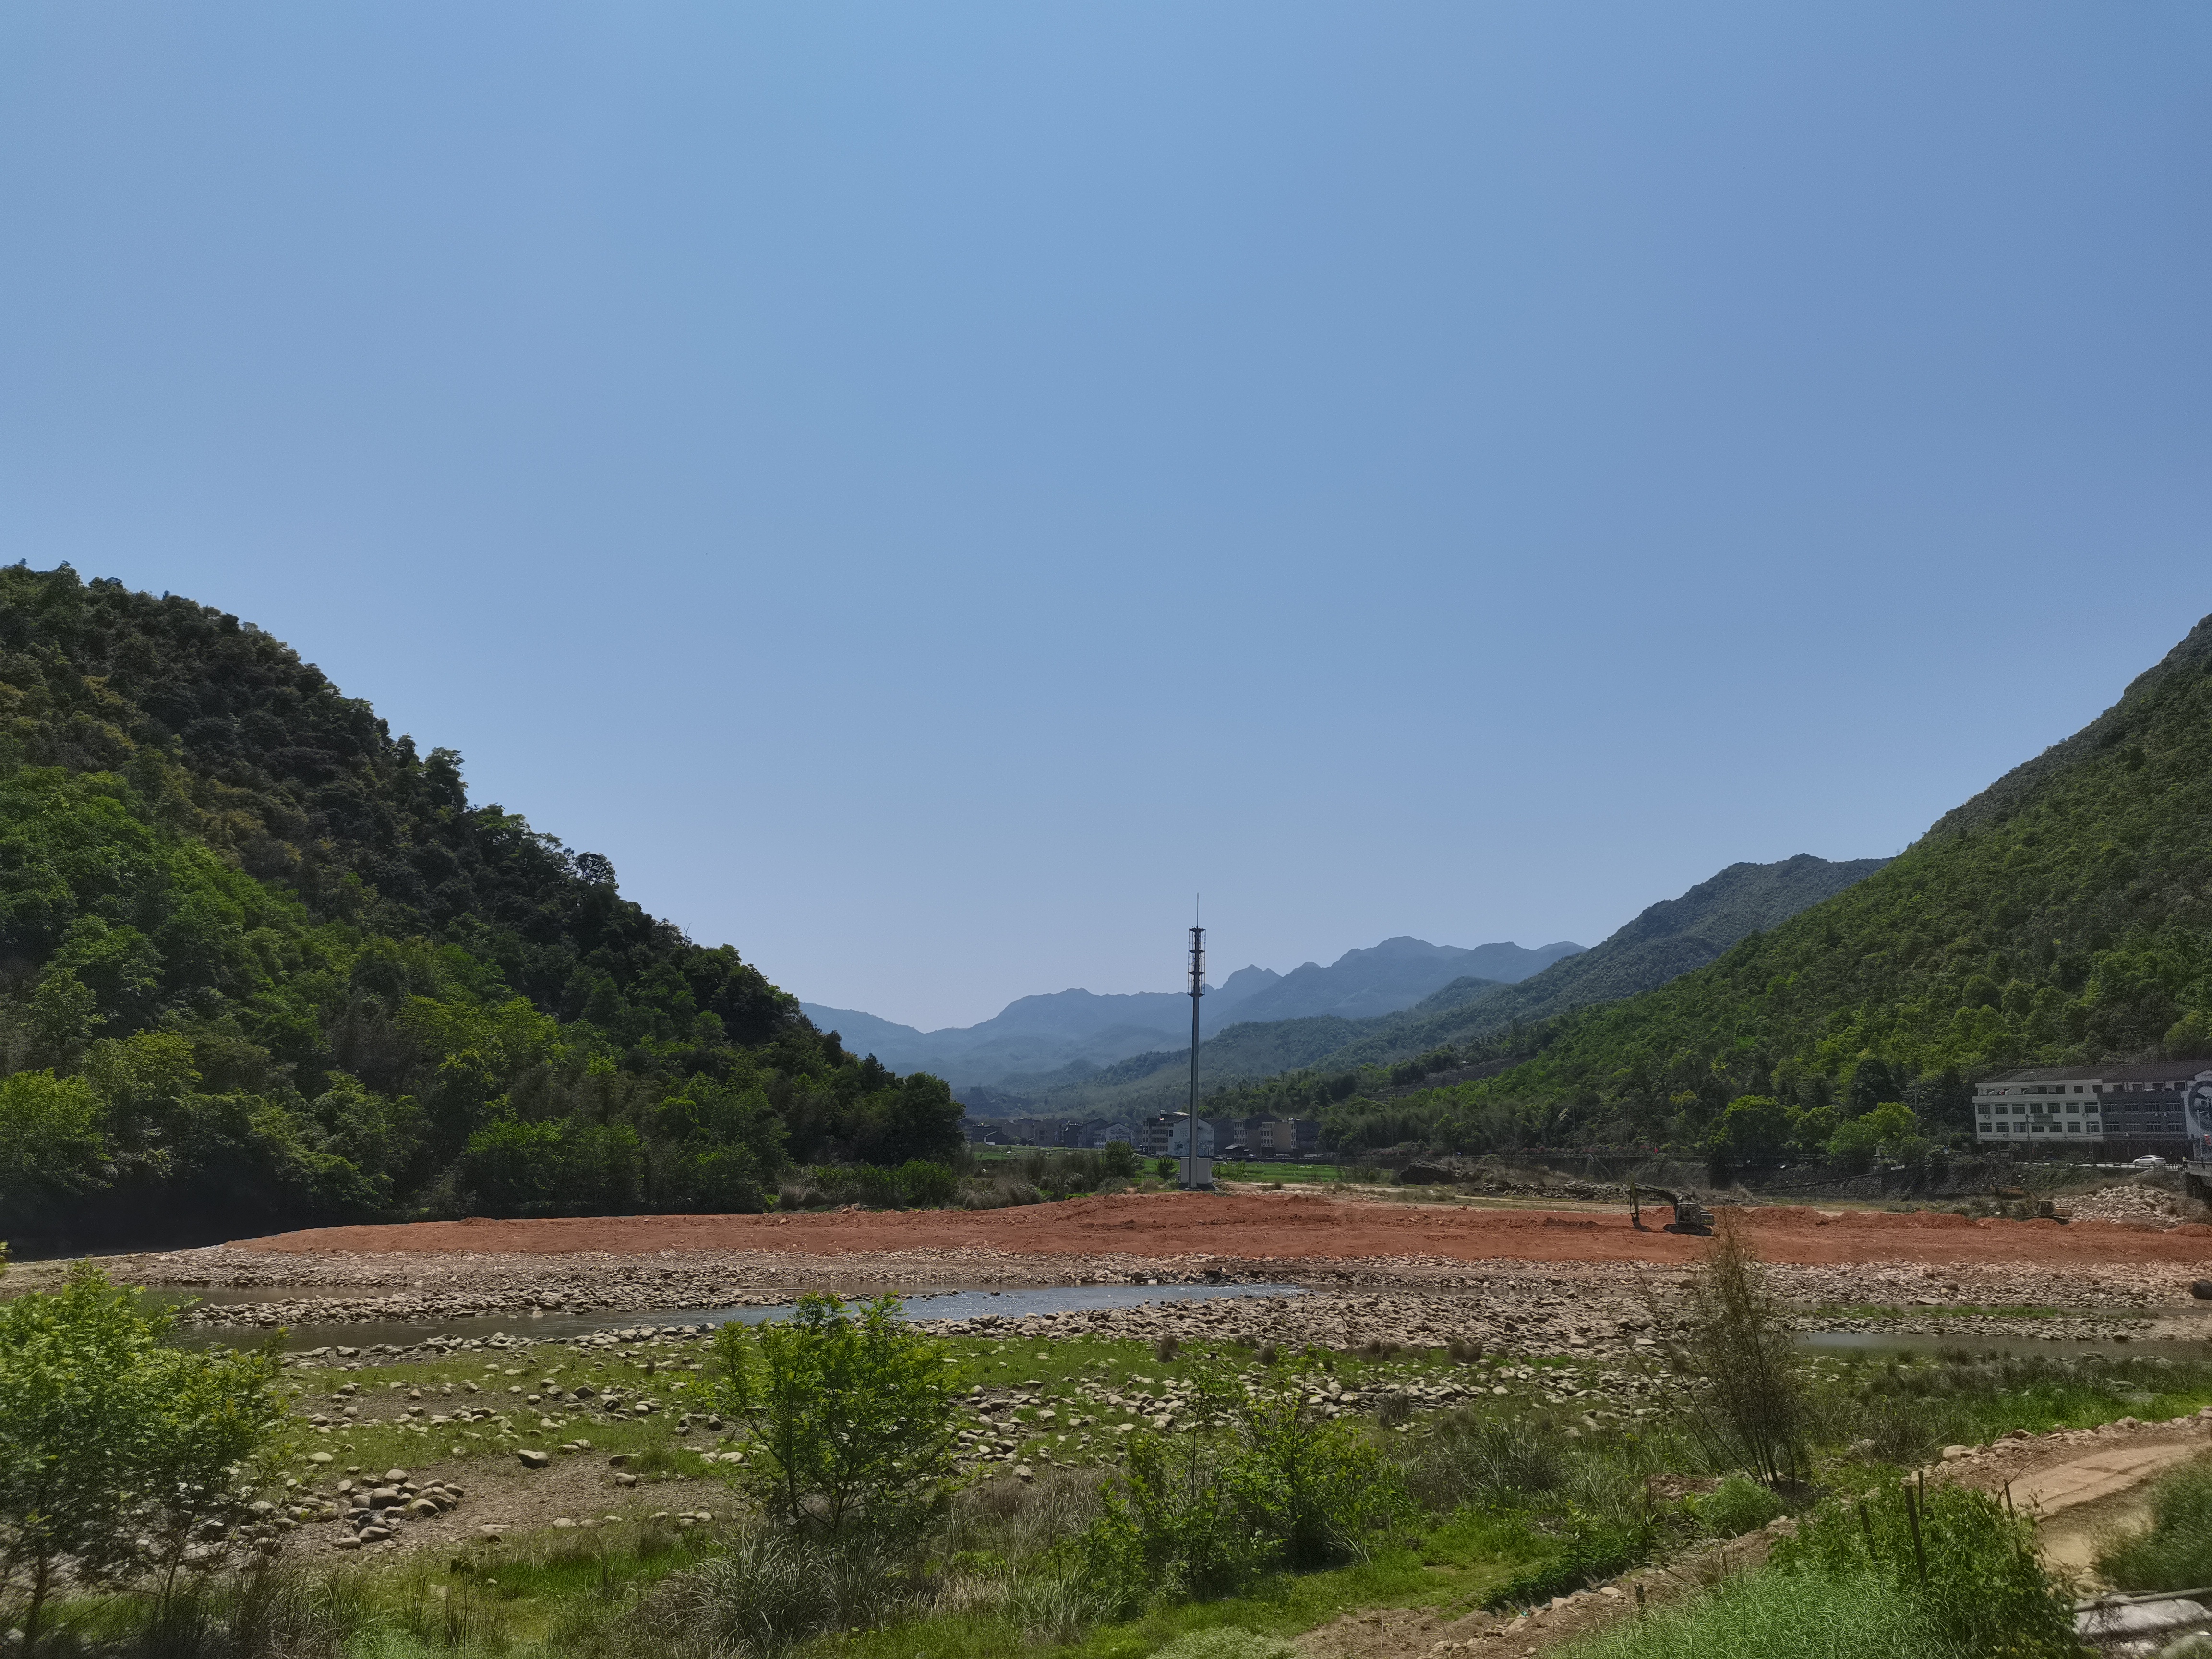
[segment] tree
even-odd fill
[[[1732,1101],[1717,1120],[1711,1133],[1711,1149],[1743,1160],[1774,1158],[1787,1150],[1793,1138],[1796,1113],[1774,1098],[1748,1095]]]
[[[100,1099],[84,1081],[45,1072],[21,1073],[0,1080],[0,1210],[20,1216],[44,1200],[82,1193],[101,1185],[107,1147],[101,1127],[104,1115]]]
[[[223,1522],[236,1496],[235,1468],[274,1432],[283,1415],[275,1352],[185,1352],[161,1346],[168,1316],[140,1315],[132,1298],[88,1263],[78,1264],[58,1293],[30,1292],[0,1306],[0,1604],[24,1634],[20,1659],[30,1659],[47,1633],[47,1617],[65,1564],[72,1583],[94,1585],[146,1567],[163,1568],[172,1578],[196,1527],[210,1519]]]
[[[962,1122],[964,1110],[944,1080],[923,1072],[908,1075],[899,1085],[887,1116],[884,1140],[877,1153],[877,1160],[888,1165],[914,1160],[947,1162],[963,1146]],[[863,1064],[878,1066],[872,1055]]]
[[[717,1397],[724,1410],[750,1425],[763,1453],[744,1474],[769,1514],[784,1525],[830,1537],[912,1524],[942,1504],[956,1447],[951,1381],[943,1346],[922,1336],[902,1321],[899,1299],[888,1296],[863,1304],[851,1316],[834,1296],[801,1297],[789,1319],[752,1327],[727,1323],[716,1336]]]
[[[1891,1102],[1878,1105],[1863,1116],[1840,1123],[1827,1144],[1830,1156],[1863,1165],[1881,1152],[1903,1161],[1910,1158],[1927,1146],[1917,1115],[1901,1103]]]
[[[98,1023],[96,994],[67,966],[55,965],[43,974],[31,1000],[31,1022],[44,1054],[64,1066],[73,1065]]]

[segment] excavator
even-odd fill
[[[1705,1206],[1668,1190],[1656,1188],[1639,1188],[1632,1181],[1630,1184],[1632,1229],[1649,1231],[1642,1218],[1641,1200],[1646,1196],[1668,1203],[1673,1208],[1673,1218],[1661,1227],[1662,1231],[1682,1235],[1711,1236],[1714,1224],[1711,1213]]]

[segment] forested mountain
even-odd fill
[[[295,1221],[387,1215],[756,1208],[760,1182],[790,1158],[902,1161],[957,1145],[959,1109],[936,1078],[898,1078],[825,1042],[788,997],[726,946],[703,947],[621,896],[608,860],[571,851],[500,805],[470,803],[456,753],[418,749],[270,635],[215,609],[18,565],[0,574],[0,1236],[110,1237],[217,1224],[235,1236]]]
[[[1961,1126],[1970,1079],[2003,1066],[2129,1058],[2212,1056],[2212,618],[2207,618],[2096,720],[1939,820],[1917,842],[1878,872],[1654,992],[1566,1017],[1540,1036],[1541,1053],[1505,1073],[1400,1103],[1393,1131],[1458,1146],[1543,1141],[1695,1143],[1731,1099],[1771,1101],[1783,1111],[1856,1113],[1881,1101],[1904,1101],[1938,1125]]]
[[[1325,1066],[1385,1065],[1437,1049],[1478,1043],[1510,1028],[1646,991],[1715,960],[1743,938],[1774,926],[1874,873],[1887,860],[1832,861],[1801,854],[1774,864],[1733,864],[1676,898],[1653,904],[1592,950],[1574,955],[1518,983],[1494,986],[1474,980],[1453,982],[1389,1023],[1381,1022],[1323,1060]]]

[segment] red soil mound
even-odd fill
[[[1445,1259],[1682,1262],[1698,1254],[1697,1239],[1631,1229],[1626,1212],[1456,1208],[1288,1195],[1122,1194],[986,1212],[928,1211],[750,1216],[671,1216],[465,1221],[312,1230],[240,1242],[240,1249],[301,1254],[453,1253],[541,1255],[747,1249],[818,1255],[921,1249],[983,1249],[1022,1255],[1200,1255],[1251,1261],[1427,1256]],[[1907,1214],[1779,1206],[1746,1212],[1756,1246],[1769,1261],[1804,1264],[1906,1260],[1932,1262],[2192,1262],[2212,1258],[2212,1227],[2194,1224],[2160,1232],[2111,1224],[1978,1220],[1933,1211]]]

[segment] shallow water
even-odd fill
[[[433,1335],[481,1340],[499,1334],[543,1341],[636,1328],[763,1322],[789,1315],[792,1302],[772,1304],[682,1308],[578,1315],[519,1313],[435,1320],[306,1322],[286,1328],[281,1346],[286,1352],[327,1346],[413,1346]],[[1293,1285],[1069,1285],[995,1291],[974,1288],[902,1297],[909,1318],[963,1319],[991,1315],[1005,1319],[1063,1311],[1134,1307],[1173,1302],[1255,1298],[1304,1293]],[[253,1346],[265,1331],[184,1327],[176,1338],[184,1346]],[[198,1293],[204,1303],[228,1304],[284,1298],[289,1293],[282,1288],[264,1287],[255,1291]],[[885,1287],[856,1285],[838,1291],[849,1297],[884,1294]],[[331,1299],[360,1293],[324,1290],[299,1293]],[[185,1295],[163,1293],[157,1298],[172,1304],[189,1298]]]

